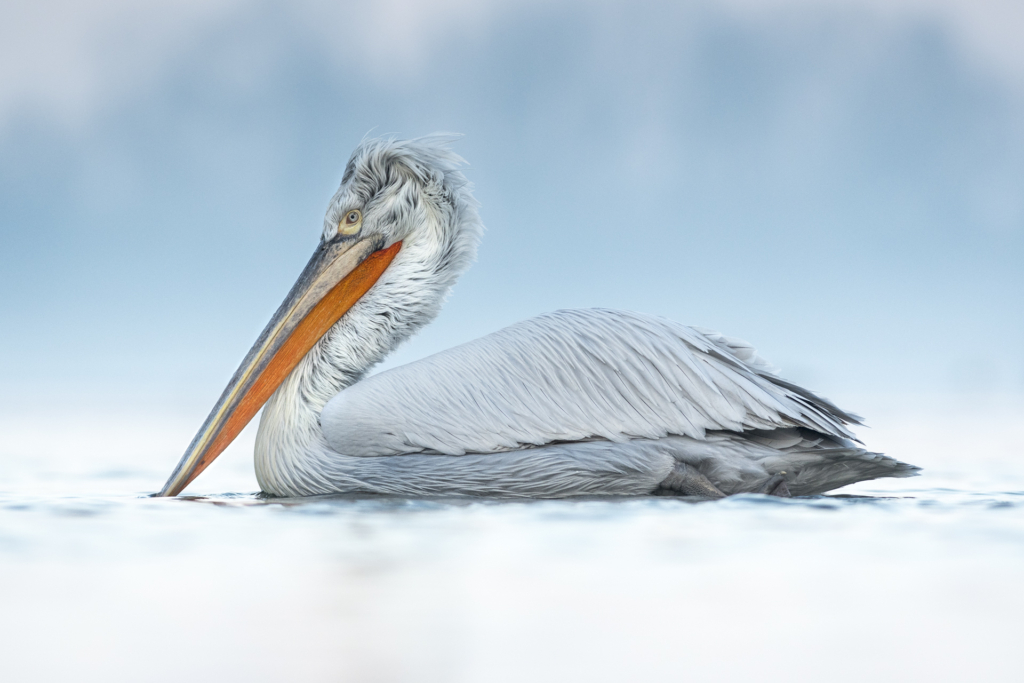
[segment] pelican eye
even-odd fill
[[[353,209],[347,213],[339,223],[338,228],[339,233],[347,235],[355,234],[361,228],[362,216],[361,211]]]

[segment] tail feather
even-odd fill
[[[786,479],[789,489],[793,495],[816,495],[853,483],[885,477],[909,477],[919,475],[920,468],[897,460],[886,455],[857,448],[821,448],[804,451],[785,452],[777,458],[777,462],[765,463],[766,467],[773,469],[778,468],[788,473],[792,471],[793,476]]]
[[[680,437],[669,437],[674,441],[673,454],[676,459],[694,467],[726,494],[757,492],[774,475],[784,474],[789,491],[794,495],[816,495],[854,483],[884,477],[909,477],[917,475],[921,469],[886,455],[866,450],[849,440],[818,433],[802,428],[758,430],[744,432],[709,432],[703,441]]]

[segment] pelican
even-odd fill
[[[368,370],[435,317],[459,275],[473,262],[483,228],[461,158],[449,149],[453,137],[436,135],[410,140],[366,139],[354,150],[327,211],[319,245],[299,278],[245,358],[158,496],[176,496],[229,445],[262,407],[255,447],[255,474],[263,492],[275,496],[363,493],[414,496],[460,495],[549,498],[588,495],[671,495],[716,498],[734,494],[815,495],[865,479],[914,476],[919,468],[862,448],[849,428],[862,419],[784,378],[746,342],[651,315],[604,309],[562,310],[533,318],[421,360],[367,377]]]

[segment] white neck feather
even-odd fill
[[[452,244],[461,238],[458,228],[441,229],[436,225],[421,225],[406,238],[399,253],[378,281],[328,332],[307,354],[269,400],[263,410],[255,446],[256,475],[263,491],[274,493],[308,489],[319,477],[316,463],[332,452],[323,437],[319,422],[320,413],[326,403],[343,389],[355,383],[402,342],[435,318],[452,286],[474,255],[478,228],[460,239],[473,241],[467,250]],[[469,218],[476,219],[475,211],[469,211]]]

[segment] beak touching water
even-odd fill
[[[206,468],[237,436],[306,354],[320,339],[376,282],[400,250],[401,241],[381,250],[379,238],[365,238],[361,240],[334,240],[320,245],[286,298],[245,358],[158,496],[175,496]]]

